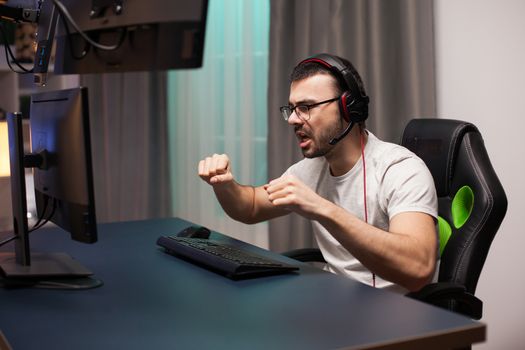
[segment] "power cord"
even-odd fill
[[[46,197],[46,201],[44,204],[43,214],[42,215],[31,229],[28,230],[28,234],[44,226],[53,216],[55,212],[57,204],[57,200],[55,198],[53,201],[53,208],[51,212],[43,222],[41,222],[45,214],[47,209],[48,200]],[[0,242],[0,247],[18,238],[18,235],[14,235],[10,237],[1,241]]]
[[[32,232],[40,228],[46,224],[54,215],[56,208],[56,204],[57,200],[53,198],[53,207],[51,212],[43,222],[41,222],[47,210],[47,207],[49,199],[50,198],[46,197],[43,210],[42,209],[43,214],[34,225],[28,232]]]
[[[83,50],[79,57],[77,56],[75,52],[70,30],[69,26],[64,16],[60,16],[60,19],[66,31],[69,44],[70,48],[70,52],[73,58],[77,60],[80,60],[84,58],[88,53],[91,46],[87,41],[85,41],[85,45]]]
[[[8,43],[8,40],[6,31],[2,23],[0,23],[0,30],[2,33],[4,40],[5,44],[4,45],[6,60],[9,67],[12,71],[18,74],[28,74],[33,73],[33,69],[28,70],[28,69],[24,67],[18,62],[13,53]],[[15,70],[11,64],[11,60],[12,61],[22,70],[20,71]]]
[[[123,42],[126,35],[126,30],[124,30],[119,40],[116,44],[110,46],[98,43],[93,40],[85,33],[80,29],[78,25],[74,20],[67,9],[60,0],[53,0],[53,4],[55,5],[59,12],[74,28],[83,39],[92,46],[98,49],[106,51],[112,51],[116,50],[120,47]],[[70,35],[68,26],[66,24],[66,31],[68,32],[68,36]]]

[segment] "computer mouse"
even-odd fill
[[[203,226],[190,226],[180,231],[177,235],[179,237],[200,238],[204,239],[208,239],[211,233],[211,231],[207,228]]]

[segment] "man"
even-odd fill
[[[422,160],[403,147],[381,141],[363,127],[368,114],[368,99],[359,75],[348,61],[335,56],[320,54],[300,62],[292,71],[289,105],[280,108],[283,116],[294,130],[305,158],[292,166],[279,178],[259,187],[243,186],[234,181],[228,156],[215,154],[199,162],[199,176],[211,185],[223,209],[233,219],[246,223],[255,223],[294,212],[312,221],[315,236],[330,271],[348,276],[367,284],[402,292],[418,290],[431,280],[435,269],[437,252],[437,236],[435,222],[437,215],[437,198],[432,177]]]

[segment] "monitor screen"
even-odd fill
[[[56,6],[61,16],[56,34],[56,54],[54,72],[60,74],[104,73],[110,72],[143,71],[194,68],[202,66],[208,0],[147,0],[106,1],[62,0],[63,10]],[[102,50],[92,45],[78,33],[65,14],[64,9],[69,13],[70,17],[77,25],[78,29],[86,34],[94,42],[108,46],[116,46],[114,50]],[[42,27],[47,29],[54,22],[47,18]],[[64,26],[64,18],[69,25]]]
[[[92,243],[97,241],[94,192],[92,169],[87,88],[74,88],[74,89],[46,92],[33,95],[31,99],[30,114],[30,122],[32,153],[43,155],[44,163],[42,167],[33,169],[36,205],[39,218],[47,218],[71,234],[72,239],[87,243]]]

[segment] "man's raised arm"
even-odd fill
[[[256,187],[241,185],[236,182],[231,171],[231,164],[228,156],[224,154],[221,155],[215,154],[200,161],[198,167],[198,174],[203,180],[212,186],[216,196],[224,211],[233,219],[244,223],[251,224],[259,222],[287,214],[287,210],[276,207],[268,200],[268,195],[263,186]]]

